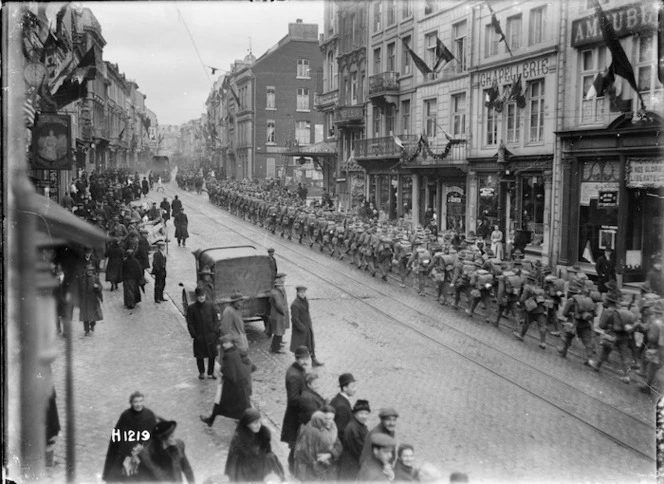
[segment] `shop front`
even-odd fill
[[[564,191],[563,224],[560,265],[579,263],[592,273],[597,259],[607,248],[615,252],[616,272],[621,283],[633,283],[645,280],[656,262],[661,261],[664,225],[664,162],[662,158],[660,144],[662,118],[652,113],[634,123],[630,114],[620,116],[606,128],[563,132],[558,133],[563,142],[563,184],[570,189]]]

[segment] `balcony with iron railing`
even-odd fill
[[[467,164],[467,157],[466,140],[455,140],[437,143],[430,143],[429,150],[424,157],[423,150],[420,150],[420,155],[416,157],[413,161],[416,165],[425,166],[443,166]],[[412,152],[416,151],[417,145],[415,148],[407,151]],[[406,156],[410,155],[407,152]]]
[[[354,141],[353,146],[355,157],[357,161],[384,158],[400,158],[403,153],[402,148],[398,145],[393,136],[364,139]],[[416,151],[419,136],[413,135],[399,135],[398,137],[403,146],[406,151]]]
[[[314,107],[320,110],[329,107],[333,107],[337,105],[339,100],[339,92],[338,90],[339,89],[322,94],[314,94]]]
[[[334,113],[334,121],[336,125],[364,124],[364,118],[365,114],[364,109],[364,105],[348,105],[344,106],[338,106]]]
[[[390,71],[389,72],[385,72],[375,75],[369,77],[369,98],[378,97],[388,95],[398,95],[399,91],[399,72]]]

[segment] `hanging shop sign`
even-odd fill
[[[58,170],[70,170],[72,165],[71,120],[70,115],[66,115],[43,113],[38,116],[36,124],[33,129],[32,146],[31,168],[35,169]]]
[[[627,169],[627,188],[660,188],[664,187],[664,161],[652,158],[629,158]]]
[[[616,34],[619,38],[649,31],[656,31],[658,26],[658,2],[642,2],[604,11],[607,17],[611,23]],[[597,16],[593,10],[592,14],[584,18],[573,21],[571,33],[572,33],[571,46],[575,47],[603,41],[603,36]]]
[[[495,190],[495,188],[491,187],[484,187],[479,189],[480,198],[481,197],[485,197],[489,198],[494,196]]]
[[[616,207],[618,198],[618,191],[600,191],[598,198],[598,207]]]
[[[452,192],[447,195],[447,203],[450,204],[459,204],[464,203],[464,197],[462,193],[458,192]]]

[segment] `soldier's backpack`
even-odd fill
[[[481,269],[477,271],[477,276],[476,285],[477,289],[482,290],[488,290],[492,288],[493,282],[493,275],[485,270]]]
[[[592,321],[595,317],[596,305],[594,301],[590,297],[581,295],[574,295],[573,297],[575,304],[575,311],[574,318],[578,320],[588,321]]]
[[[418,257],[416,262],[418,267],[421,271],[427,271],[431,265],[432,259],[430,252],[426,249],[419,249],[417,252]]]
[[[510,294],[518,295],[521,290],[523,283],[523,281],[521,277],[517,275],[511,275],[505,277],[505,293]]]
[[[545,281],[547,284],[547,295],[554,297],[561,297],[564,293],[564,288],[565,282],[563,279],[552,276],[546,276]]]
[[[633,326],[635,322],[636,318],[635,314],[631,311],[626,308],[621,308],[614,311],[613,324],[613,331],[625,331],[629,329],[628,326]]]

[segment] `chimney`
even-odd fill
[[[296,19],[296,23],[301,24],[303,23],[303,20],[301,19]]]

